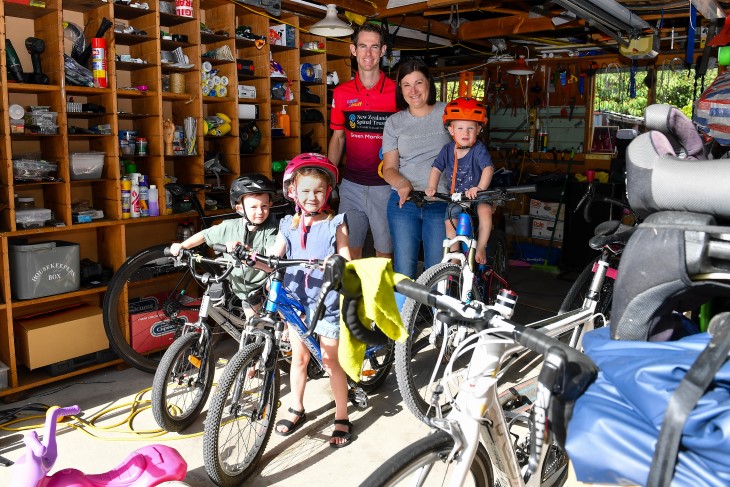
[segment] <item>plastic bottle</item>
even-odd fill
[[[148,196],[149,200],[148,204],[149,210],[149,216],[159,216],[160,214],[158,198],[159,198],[158,190],[156,185],[152,184],[149,188]]]
[[[169,215],[173,213],[172,203],[172,194],[169,190],[165,188],[165,215]],[[167,174],[164,178],[165,185],[172,182],[172,180]]]
[[[121,192],[122,200],[122,219],[131,219],[131,194],[132,182],[128,176],[123,176],[121,183],[122,188]]]
[[[132,183],[130,193],[131,197],[130,214],[131,218],[140,218],[140,189],[138,181],[140,174],[138,173],[134,173],[130,175]]]
[[[149,189],[146,175],[140,175],[138,180],[139,184],[139,194],[140,216],[143,217],[149,217]]]
[[[285,110],[287,105],[282,105],[282,111],[278,115],[278,124],[282,131],[284,136],[291,136],[291,125],[290,118],[289,114]]]

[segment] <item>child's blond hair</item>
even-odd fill
[[[300,169],[299,169],[293,174],[292,181],[292,186],[300,177],[307,176],[313,177],[328,184],[328,186],[333,187],[333,183],[328,173],[320,169],[313,167],[305,167]],[[301,213],[296,213],[292,219],[291,229],[296,229],[300,223],[301,217]],[[331,220],[334,216],[334,212],[331,210],[324,210],[327,214],[327,220]]]

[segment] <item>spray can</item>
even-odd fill
[[[107,88],[107,73],[106,50],[106,40],[103,38],[92,38],[91,46],[92,48],[92,55],[91,55],[94,86],[100,88]]]
[[[121,181],[122,188],[121,192],[122,200],[122,219],[131,219],[131,194],[132,182],[128,176],[124,176]]]
[[[140,190],[138,180],[140,173],[134,173],[130,175],[131,179],[131,204],[130,208],[131,218],[140,218],[140,197],[139,192]]]

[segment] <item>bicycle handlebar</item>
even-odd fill
[[[239,245],[232,254],[237,260],[252,268],[258,263],[264,264],[276,272],[291,267],[319,268],[323,270],[323,283],[317,301],[317,306],[306,332],[302,336],[305,340],[312,334],[318,322],[323,318],[325,311],[325,297],[331,290],[340,290],[345,264],[345,259],[337,254],[332,255],[323,260],[317,259],[287,259],[275,256],[267,256]]]
[[[201,274],[197,273],[193,264],[196,262],[203,262],[223,267],[224,265],[226,268],[222,274],[211,276],[215,282],[219,282],[227,278],[232,272],[235,267],[231,261],[224,260],[220,258],[211,259],[193,251],[188,249],[180,249],[180,254],[176,257],[179,259],[187,258],[189,268],[191,273],[196,280],[199,281],[203,280],[205,274]],[[214,244],[213,249],[217,252],[226,252],[226,248],[225,245]],[[170,247],[166,247],[164,250],[164,256],[174,257],[170,251]]]
[[[496,204],[500,204],[505,201],[513,199],[515,194],[536,192],[538,186],[534,185],[519,185],[521,186],[503,187],[490,189],[479,191],[474,199],[468,199],[464,193],[454,193],[450,195],[445,193],[435,193],[432,197],[428,197],[424,191],[411,191],[409,198],[416,206],[421,207],[426,204],[434,201],[433,199],[457,203],[464,203],[491,202]]]

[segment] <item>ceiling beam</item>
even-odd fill
[[[532,17],[528,14],[523,14],[493,19],[489,19],[467,22],[459,26],[458,33],[459,40],[468,40],[490,38],[494,38],[511,35],[532,33],[533,32],[555,31],[560,29],[555,27],[549,18],[540,16],[536,17]],[[583,25],[583,21],[573,21],[561,25],[560,28],[570,28]]]
[[[409,28],[421,31],[425,33],[429,31],[429,22],[427,18],[421,16],[415,17],[398,16],[396,17],[387,17],[388,23],[392,26],[397,26],[402,25]],[[455,36],[450,31],[450,27],[448,24],[434,20],[431,20],[430,25],[430,34],[446,38],[456,40]]]

